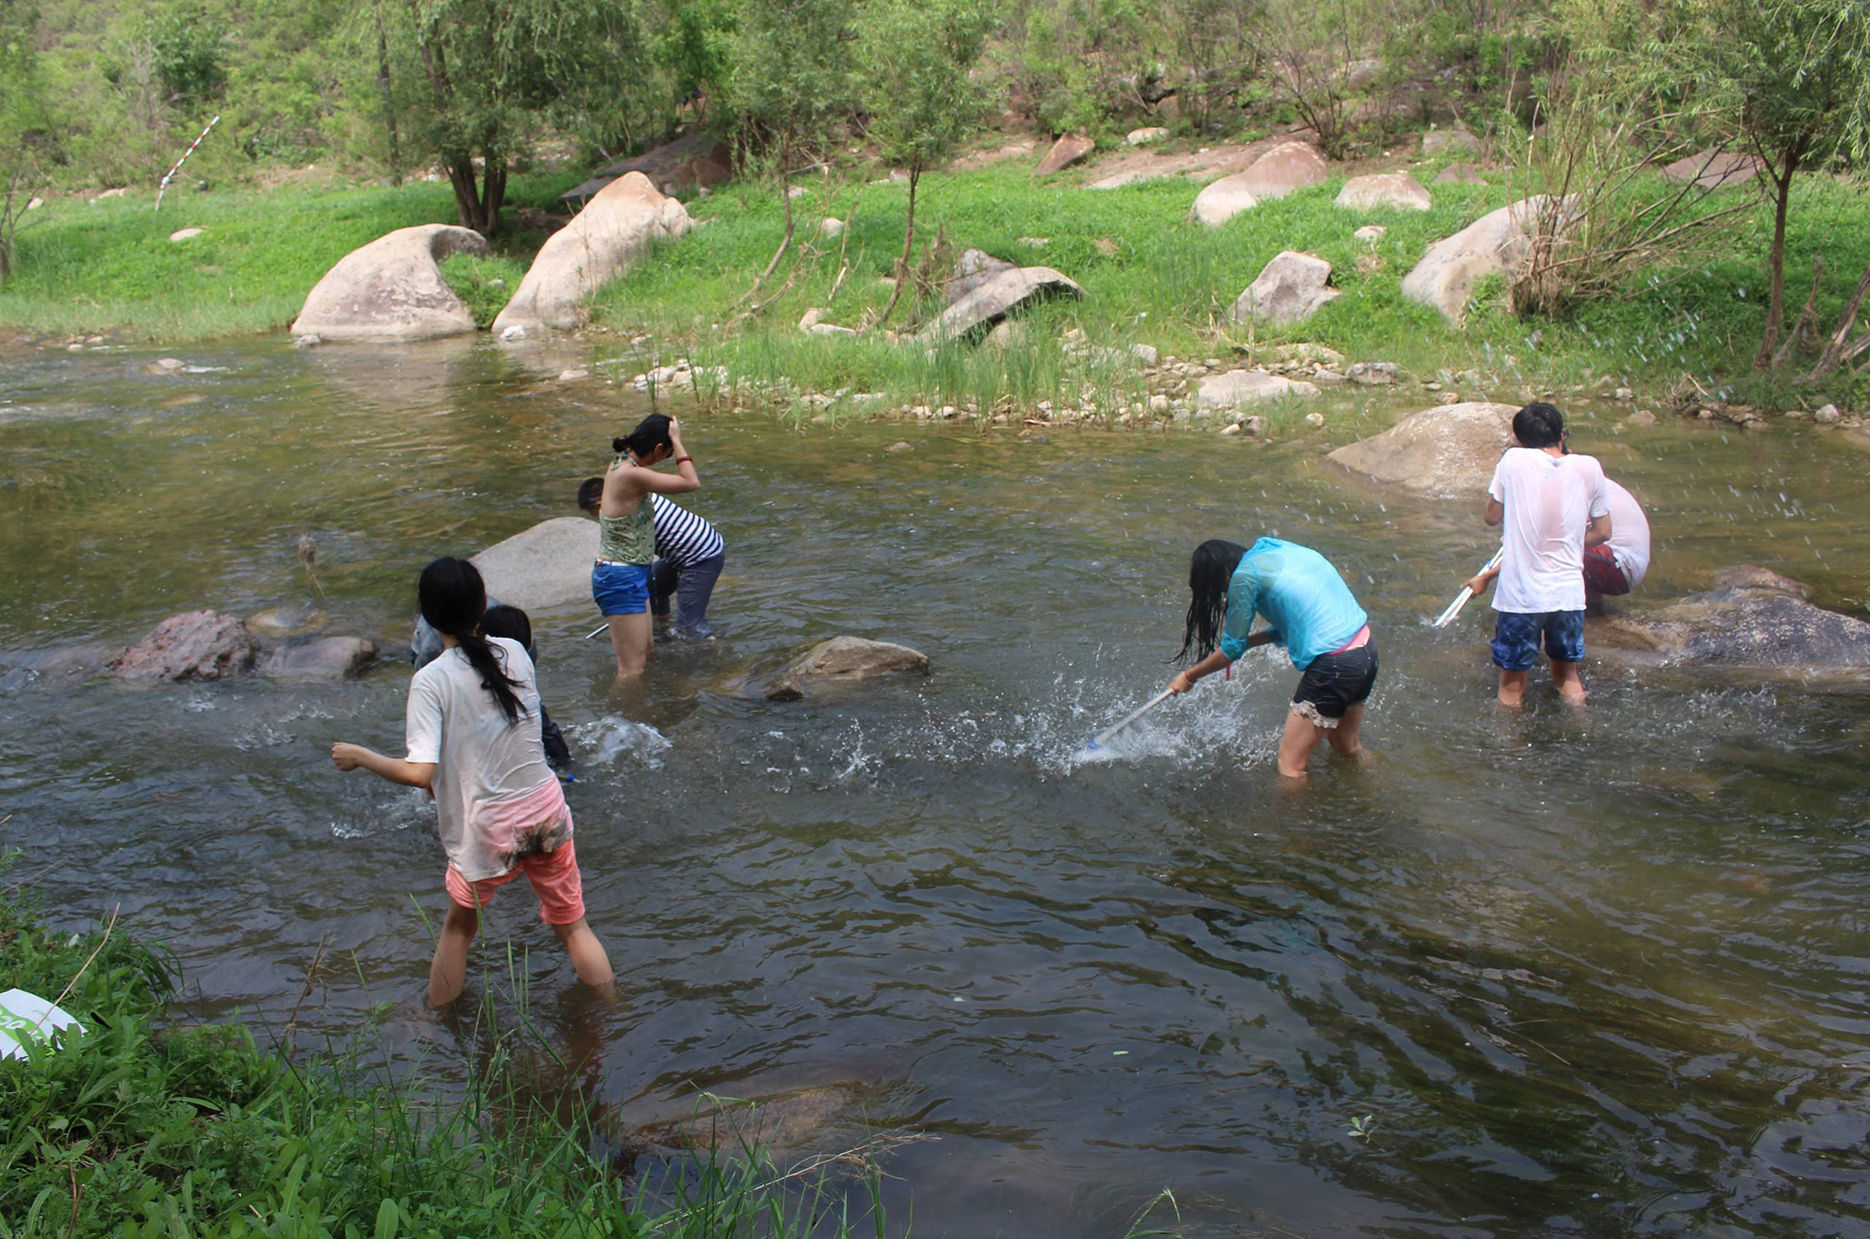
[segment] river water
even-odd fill
[[[1444,632],[1425,625],[1486,552],[1474,505],[1432,506],[1370,491],[1319,460],[1322,449],[1387,421],[1378,406],[1331,409],[1331,428],[1262,445],[1175,433],[979,433],[961,426],[790,429],[763,415],[693,415],[685,433],[730,555],[713,604],[718,644],[659,646],[641,689],[620,693],[588,607],[535,617],[544,697],[580,756],[573,801],[591,921],[620,969],[614,1010],[577,1002],[568,966],[520,888],[490,911],[469,992],[515,970],[530,982],[530,1015],[622,1125],[681,1113],[698,1088],[749,1098],[829,1089],[846,1128],[899,1126],[937,1137],[894,1154],[884,1197],[922,1236],[1114,1236],[1164,1186],[1193,1233],[1296,1236],[1825,1235],[1870,1234],[1869,700],[1860,694],[1591,666],[1587,712],[1562,709],[1539,677],[1522,716],[1495,711],[1481,606]],[[329,766],[334,738],[397,751],[407,670],[396,662],[344,685],[285,688],[263,679],[139,689],[61,672],[46,658],[132,641],[168,614],[207,605],[238,614],[317,600],[295,560],[300,535],[314,536],[330,631],[406,641],[416,571],[436,553],[466,553],[570,508],[573,489],[646,406],[604,382],[555,383],[560,358],[515,359],[484,343],[391,351],[236,343],[195,348],[182,375],[150,375],[145,352],[20,353],[0,364],[0,704],[0,841],[60,926],[83,927],[114,910],[177,951],[192,1014],[344,1038],[373,1025],[399,1062],[468,1052],[419,1007],[442,868],[428,809],[410,792]],[[1870,595],[1869,457],[1810,430],[1630,429],[1580,406],[1573,440],[1648,502],[1657,539],[1650,598],[1694,590],[1717,565],[1750,559],[1807,581],[1819,602],[1862,616]],[[1384,667],[1365,733],[1381,760],[1358,771],[1319,758],[1302,792],[1280,787],[1270,759],[1296,672],[1264,651],[1153,714],[1096,763],[1078,747],[1167,680],[1194,542],[1265,531],[1323,549],[1371,612]],[[841,632],[904,642],[932,656],[929,679],[774,705],[743,687],[811,642]]]

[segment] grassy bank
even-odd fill
[[[915,259],[924,277],[885,325],[858,335],[806,335],[797,324],[810,308],[833,324],[862,328],[880,315],[902,239],[906,187],[896,182],[811,183],[795,202],[798,242],[750,303],[746,297],[782,234],[782,209],[771,186],[744,183],[687,204],[702,227],[600,292],[591,308],[597,328],[647,337],[642,366],[683,356],[732,376],[723,397],[833,416],[896,413],[915,407],[1024,414],[1094,407],[1099,418],[1146,410],[1149,394],[1168,392],[1184,407],[1184,373],[1150,371],[1129,349],[1148,344],[1164,357],[1242,365],[1281,343],[1313,340],[1356,360],[1384,360],[1466,397],[1636,389],[1637,403],[1665,409],[1669,393],[1694,392],[1767,407],[1863,406],[1866,382],[1846,371],[1814,391],[1750,370],[1764,322],[1765,210],[1749,212],[1715,257],[1692,268],[1640,272],[1624,292],[1557,319],[1520,319],[1506,311],[1504,284],[1484,285],[1462,327],[1401,296],[1401,280],[1428,245],[1527,192],[1517,176],[1496,172],[1488,185],[1434,185],[1428,212],[1348,212],[1333,206],[1341,178],[1246,211],[1218,230],[1187,221],[1196,186],[1179,177],[1097,192],[1084,187],[1097,169],[1035,182],[1022,160],[923,178]],[[149,196],[54,202],[31,215],[20,236],[20,272],[0,290],[0,328],[67,338],[93,333],[164,342],[284,329],[317,279],[344,253],[395,227],[454,218],[448,187],[429,182],[394,189],[291,185],[269,191],[183,192],[155,214]],[[1026,314],[1023,340],[1011,350],[956,343],[933,350],[888,338],[939,311],[932,289],[963,247],[1059,269],[1085,287],[1085,299],[1045,304]],[[1870,256],[1870,205],[1857,184],[1813,176],[1795,194],[1788,245],[1788,309],[1797,309],[1815,255],[1826,259],[1818,319],[1828,329]],[[1225,311],[1270,258],[1290,248],[1330,260],[1340,295],[1305,324],[1281,329],[1229,324]],[[445,271],[484,324],[516,285],[541,237],[515,231],[486,260],[450,259]],[[575,173],[535,177],[514,186],[514,204],[548,204]],[[848,222],[835,241],[817,231],[827,216]],[[1365,222],[1387,228],[1373,243],[1352,235]],[[166,239],[182,226],[205,230],[183,243]],[[1428,182],[1438,168],[1432,161],[1411,170]]]
[[[1100,405],[1144,385],[1143,364],[1116,356],[1132,344],[1150,344],[1164,356],[1234,363],[1281,343],[1314,340],[1357,360],[1393,361],[1420,380],[1471,372],[1468,386],[1513,398],[1519,392],[1632,387],[1652,402],[1691,379],[1709,392],[1754,402],[1860,403],[1863,382],[1845,375],[1816,393],[1753,377],[1749,365],[1763,328],[1765,213],[1750,214],[1716,259],[1686,271],[1641,274],[1619,298],[1600,301],[1561,319],[1523,319],[1506,312],[1504,283],[1483,287],[1464,326],[1402,297],[1401,281],[1428,245],[1526,192],[1511,174],[1495,174],[1490,185],[1435,185],[1430,211],[1349,212],[1333,206],[1342,178],[1245,211],[1217,230],[1188,222],[1196,186],[1177,177],[1098,192],[1082,187],[1096,172],[1037,182],[1017,163],[924,178],[917,236],[942,235],[953,251],[973,246],[1018,263],[1054,266],[1085,287],[1084,300],[1053,303],[1032,313],[1023,347],[1004,353],[961,344],[936,351],[887,341],[879,330],[859,336],[806,336],[797,326],[806,309],[822,309],[828,322],[857,327],[875,319],[890,295],[887,278],[902,244],[905,186],[865,183],[794,199],[802,243],[755,298],[767,303],[756,319],[737,321],[742,300],[782,234],[781,208],[770,188],[740,185],[689,206],[705,226],[600,293],[596,321],[631,334],[653,334],[664,357],[683,351],[699,365],[723,365],[737,378],[819,392],[881,393],[885,404],[973,404],[985,410],[1008,398],[1022,407],[1096,391]],[[1799,188],[1788,249],[1789,299],[1796,308],[1813,255],[1823,251],[1828,267],[1819,309],[1828,327],[1870,256],[1870,207],[1858,186],[1812,177]],[[1253,328],[1226,322],[1226,310],[1271,258],[1289,248],[1328,259],[1341,294],[1302,326]],[[937,314],[939,301],[907,298],[886,326],[901,327]],[[812,231],[826,215],[850,221],[842,236],[829,242]],[[1068,351],[1059,339],[1076,327],[1090,346]],[[1352,236],[1366,222],[1387,228],[1373,243]],[[1411,171],[1427,183],[1438,167],[1424,163]]]
[[[0,288],[0,331],[57,337],[105,334],[125,340],[167,343],[285,330],[312,287],[344,254],[394,229],[419,224],[457,222],[452,193],[446,182],[361,187],[305,182],[268,189],[244,188],[199,192],[191,188],[170,191],[157,212],[153,192],[136,190],[114,198],[68,197],[54,199],[24,216],[18,234],[18,269]],[[509,199],[517,206],[550,202],[576,178],[556,174],[516,179]],[[517,231],[499,239],[495,250],[528,259],[540,237]],[[173,232],[201,228],[199,236],[170,242]]]
[[[661,1175],[655,1191],[625,1178],[634,1163],[609,1155],[612,1146],[577,1089],[542,1089],[527,1063],[554,1059],[551,1047],[523,1022],[502,1031],[485,1012],[470,1038],[481,1046],[465,1089],[424,1080],[420,1070],[390,1078],[341,1055],[285,1057],[259,1048],[243,1027],[178,1025],[168,1008],[174,976],[163,952],[131,941],[119,926],[80,936],[49,932],[20,902],[0,893],[0,990],[17,987],[51,998],[80,1019],[88,1031],[24,1062],[0,1060],[0,1234],[10,1239],[67,1239],[71,1237],[372,1236],[670,1237],[847,1235],[854,1225],[881,1236],[884,1221],[872,1191],[868,1219],[823,1175],[801,1175],[781,1184],[753,1150],[699,1154]]]

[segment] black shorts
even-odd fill
[[[1292,711],[1322,727],[1334,727],[1342,719],[1349,708],[1365,701],[1371,693],[1378,671],[1377,650],[1373,638],[1360,647],[1342,652],[1318,655],[1306,668],[1292,699]]]

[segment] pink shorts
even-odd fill
[[[464,908],[477,909],[489,905],[500,888],[523,873],[528,878],[539,901],[542,922],[554,926],[573,924],[585,916],[580,872],[576,862],[574,841],[568,839],[552,852],[534,853],[521,859],[517,867],[503,875],[469,882],[453,864],[447,866],[444,885],[454,903]]]

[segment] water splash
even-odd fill
[[[664,756],[673,746],[671,741],[652,726],[616,717],[607,717],[573,727],[570,732],[577,743],[576,752],[589,755],[588,760],[592,765],[615,766],[625,755],[649,769],[661,769]]]

